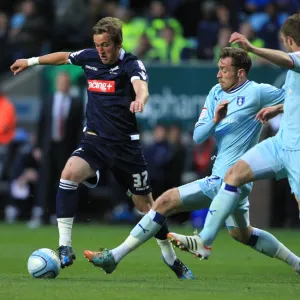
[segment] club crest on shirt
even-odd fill
[[[243,105],[245,101],[245,97],[243,96],[238,96],[237,99],[237,104],[238,106],[242,106]]]

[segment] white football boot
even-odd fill
[[[192,253],[196,257],[201,259],[208,259],[211,253],[211,247],[208,247],[204,245],[202,241],[198,235],[190,236],[183,235],[171,232],[167,234],[167,236],[168,240],[175,246],[180,249],[180,250],[185,251]]]

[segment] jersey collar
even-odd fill
[[[226,93],[230,94],[234,93],[239,90],[241,89],[251,81],[247,80],[244,82],[244,83],[238,86],[234,89]]]
[[[119,60],[123,60],[123,59],[125,55],[125,51],[122,47],[120,50],[120,53]]]

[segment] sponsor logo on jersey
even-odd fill
[[[90,65],[85,65],[85,68],[95,71],[99,71],[98,70],[96,67],[88,66]]]
[[[242,106],[243,105],[245,101],[245,97],[243,96],[238,96],[237,98],[237,102],[236,100],[238,106]]]
[[[119,66],[117,66],[115,67],[110,69],[109,72],[111,74],[117,74],[117,72],[115,71],[119,70]]]
[[[88,80],[88,90],[95,92],[100,92],[111,93],[115,92],[115,81],[101,80]]]

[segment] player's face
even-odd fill
[[[217,74],[217,77],[221,86],[221,88],[225,91],[229,91],[235,87],[238,83],[238,77],[236,68],[232,65],[232,58],[228,57],[219,60],[218,65],[219,70]]]
[[[116,63],[119,58],[119,56],[121,45],[116,45],[111,39],[108,33],[105,33],[101,34],[95,34],[93,37],[94,43],[97,51],[103,64],[112,64]]]
[[[282,44],[288,53],[289,52],[293,52],[291,48],[289,37],[287,37],[282,33],[280,33],[280,39]]]

